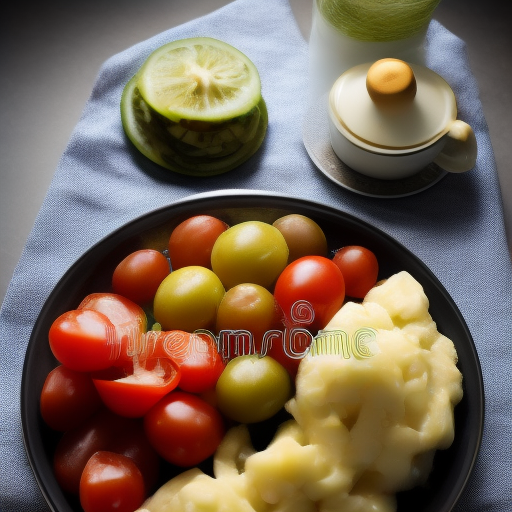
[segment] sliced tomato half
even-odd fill
[[[69,311],[59,316],[53,323],[49,331],[49,343],[52,351],[57,360],[71,370],[82,372],[90,372],[105,369],[112,365],[117,356],[119,349],[114,326],[107,316],[97,311],[86,309]]]
[[[94,293],[86,296],[82,301],[78,307],[79,310],[85,309],[97,311],[105,315],[115,327],[118,351],[122,351],[130,351],[147,328],[147,318],[143,309],[136,303],[120,295],[112,293]],[[116,357],[122,356],[119,352]]]
[[[165,358],[155,358],[144,361],[141,365],[136,358],[130,368],[112,367],[103,371],[92,374],[94,384],[105,405],[112,411],[121,416],[134,418],[144,416],[148,410],[163,397],[176,388],[180,380],[181,371],[179,367],[173,360]]]
[[[168,358],[176,363],[180,368],[181,374],[179,384],[181,390],[193,393],[202,393],[214,387],[225,366],[224,362],[217,348],[215,337],[208,331],[191,333],[179,330],[170,331],[149,331],[139,338],[137,346],[132,350],[123,352],[120,361],[129,362],[132,357],[137,357],[141,360],[155,358]]]

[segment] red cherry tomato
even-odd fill
[[[69,311],[58,317],[53,323],[49,332],[49,341],[51,350],[58,361],[72,370],[86,372],[101,370],[109,367],[115,359],[118,345],[114,326],[106,316],[98,311],[84,309]]]
[[[64,491],[73,494],[78,494],[81,475],[87,462],[94,453],[104,450],[113,451],[133,458],[143,474],[148,489],[153,488],[158,474],[159,458],[154,449],[149,443],[145,435],[142,421],[121,417],[108,410],[102,410],[84,422],[81,426],[65,433],[59,441],[55,450],[53,464],[56,480]]]
[[[158,402],[144,417],[144,427],[149,440],[160,456],[169,462],[181,467],[195,466],[213,454],[222,440],[225,431],[222,417],[218,411],[198,396],[180,391],[170,393]]]
[[[141,249],[130,254],[118,264],[113,273],[112,280],[112,287],[115,293],[119,294],[139,304],[144,304],[152,301],[158,287],[162,281],[170,272],[169,262],[163,254],[153,249]]]
[[[214,244],[219,235],[227,229],[228,225],[222,221],[214,217],[207,215],[199,215],[190,218],[179,224],[173,231],[170,236],[168,246],[172,269],[176,270],[183,267],[196,265],[205,267],[211,269],[211,252]]]
[[[130,420],[118,417],[109,411],[103,410],[92,417],[76,429],[66,432],[58,442],[54,455],[54,472],[58,483],[64,491],[74,494],[78,494],[81,474],[89,458],[97,451],[107,449],[109,443],[113,436],[113,432],[120,432],[125,424]]]
[[[81,310],[84,309],[93,310],[105,315],[115,327],[117,341],[119,349],[126,350],[125,347],[133,343],[135,338],[142,335],[146,331],[147,325],[146,315],[143,309],[137,304],[121,295],[109,293],[94,293],[85,297],[80,304],[77,309]],[[118,352],[115,357],[120,357]]]
[[[79,493],[81,506],[85,512],[132,512],[140,507],[145,497],[144,481],[141,472],[129,457],[106,451],[97,451],[88,461],[81,476]]]
[[[346,246],[337,251],[333,257],[333,261],[340,269],[344,277],[347,295],[356,298],[363,298],[376,283],[378,277],[379,267],[377,258],[373,252],[361,246]]]
[[[225,365],[219,352],[214,338],[210,334],[193,333],[177,330],[171,331],[151,331],[146,333],[144,347],[141,347],[140,358],[169,358],[178,364],[180,371],[178,386],[181,390],[193,393],[201,393],[214,387],[223,370]]]
[[[292,378],[295,379],[301,359],[302,358],[293,358],[288,355],[284,350],[284,343],[273,343],[270,347],[268,351],[267,355],[271,357],[281,364],[287,371]],[[304,352],[310,343],[304,348]]]
[[[92,374],[93,382],[104,404],[112,411],[121,416],[132,417],[141,417],[164,396],[176,387],[180,379],[180,370],[177,364],[169,359],[161,358],[144,361],[131,366],[127,372],[123,369],[115,367]]]
[[[45,423],[55,430],[63,432],[77,427],[93,414],[98,411],[102,404],[100,397],[91,379],[89,374],[74,371],[62,365],[52,370],[47,376],[41,392],[40,405],[41,414]]]
[[[131,420],[125,424],[123,431],[117,432],[115,436],[108,444],[108,450],[129,457],[134,461],[144,477],[146,492],[146,496],[149,496],[155,489],[158,481],[160,469],[160,458],[158,454],[151,445],[145,433],[142,420]]]
[[[202,393],[214,387],[223,370],[225,365],[217,349],[214,339],[204,335],[194,333],[188,335],[188,339],[187,350],[182,344],[181,347],[175,342],[170,351],[170,356],[174,358],[180,366],[181,376],[178,386],[181,390],[193,393]],[[182,338],[183,342],[186,340]]]
[[[343,276],[338,267],[330,259],[320,256],[305,256],[289,264],[278,277],[274,291],[274,295],[284,314],[287,326],[300,325],[305,326],[313,332],[323,328],[339,309],[343,303],[345,295],[345,286]],[[296,301],[305,301],[305,308],[297,307]]]

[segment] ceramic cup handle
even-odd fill
[[[471,127],[466,123],[456,119],[452,124],[449,131],[446,136],[446,142],[442,151],[434,160],[440,167],[449,172],[458,173],[465,172],[471,169],[475,166],[477,155],[477,144],[475,135]]]

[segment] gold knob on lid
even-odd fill
[[[404,106],[410,103],[415,97],[417,88],[416,81],[412,68],[405,62],[398,59],[386,58],[375,62],[369,69],[367,73],[366,82],[367,91],[375,104],[380,107],[391,107]]]

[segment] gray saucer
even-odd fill
[[[355,171],[342,162],[331,148],[328,121],[328,95],[324,95],[307,110],[303,125],[303,141],[308,154],[315,165],[325,176],[338,185],[344,188],[366,196],[384,198],[397,198],[416,194],[432,186],[442,179],[447,173],[436,164],[431,164],[413,176],[397,180],[384,180],[368,177]]]

